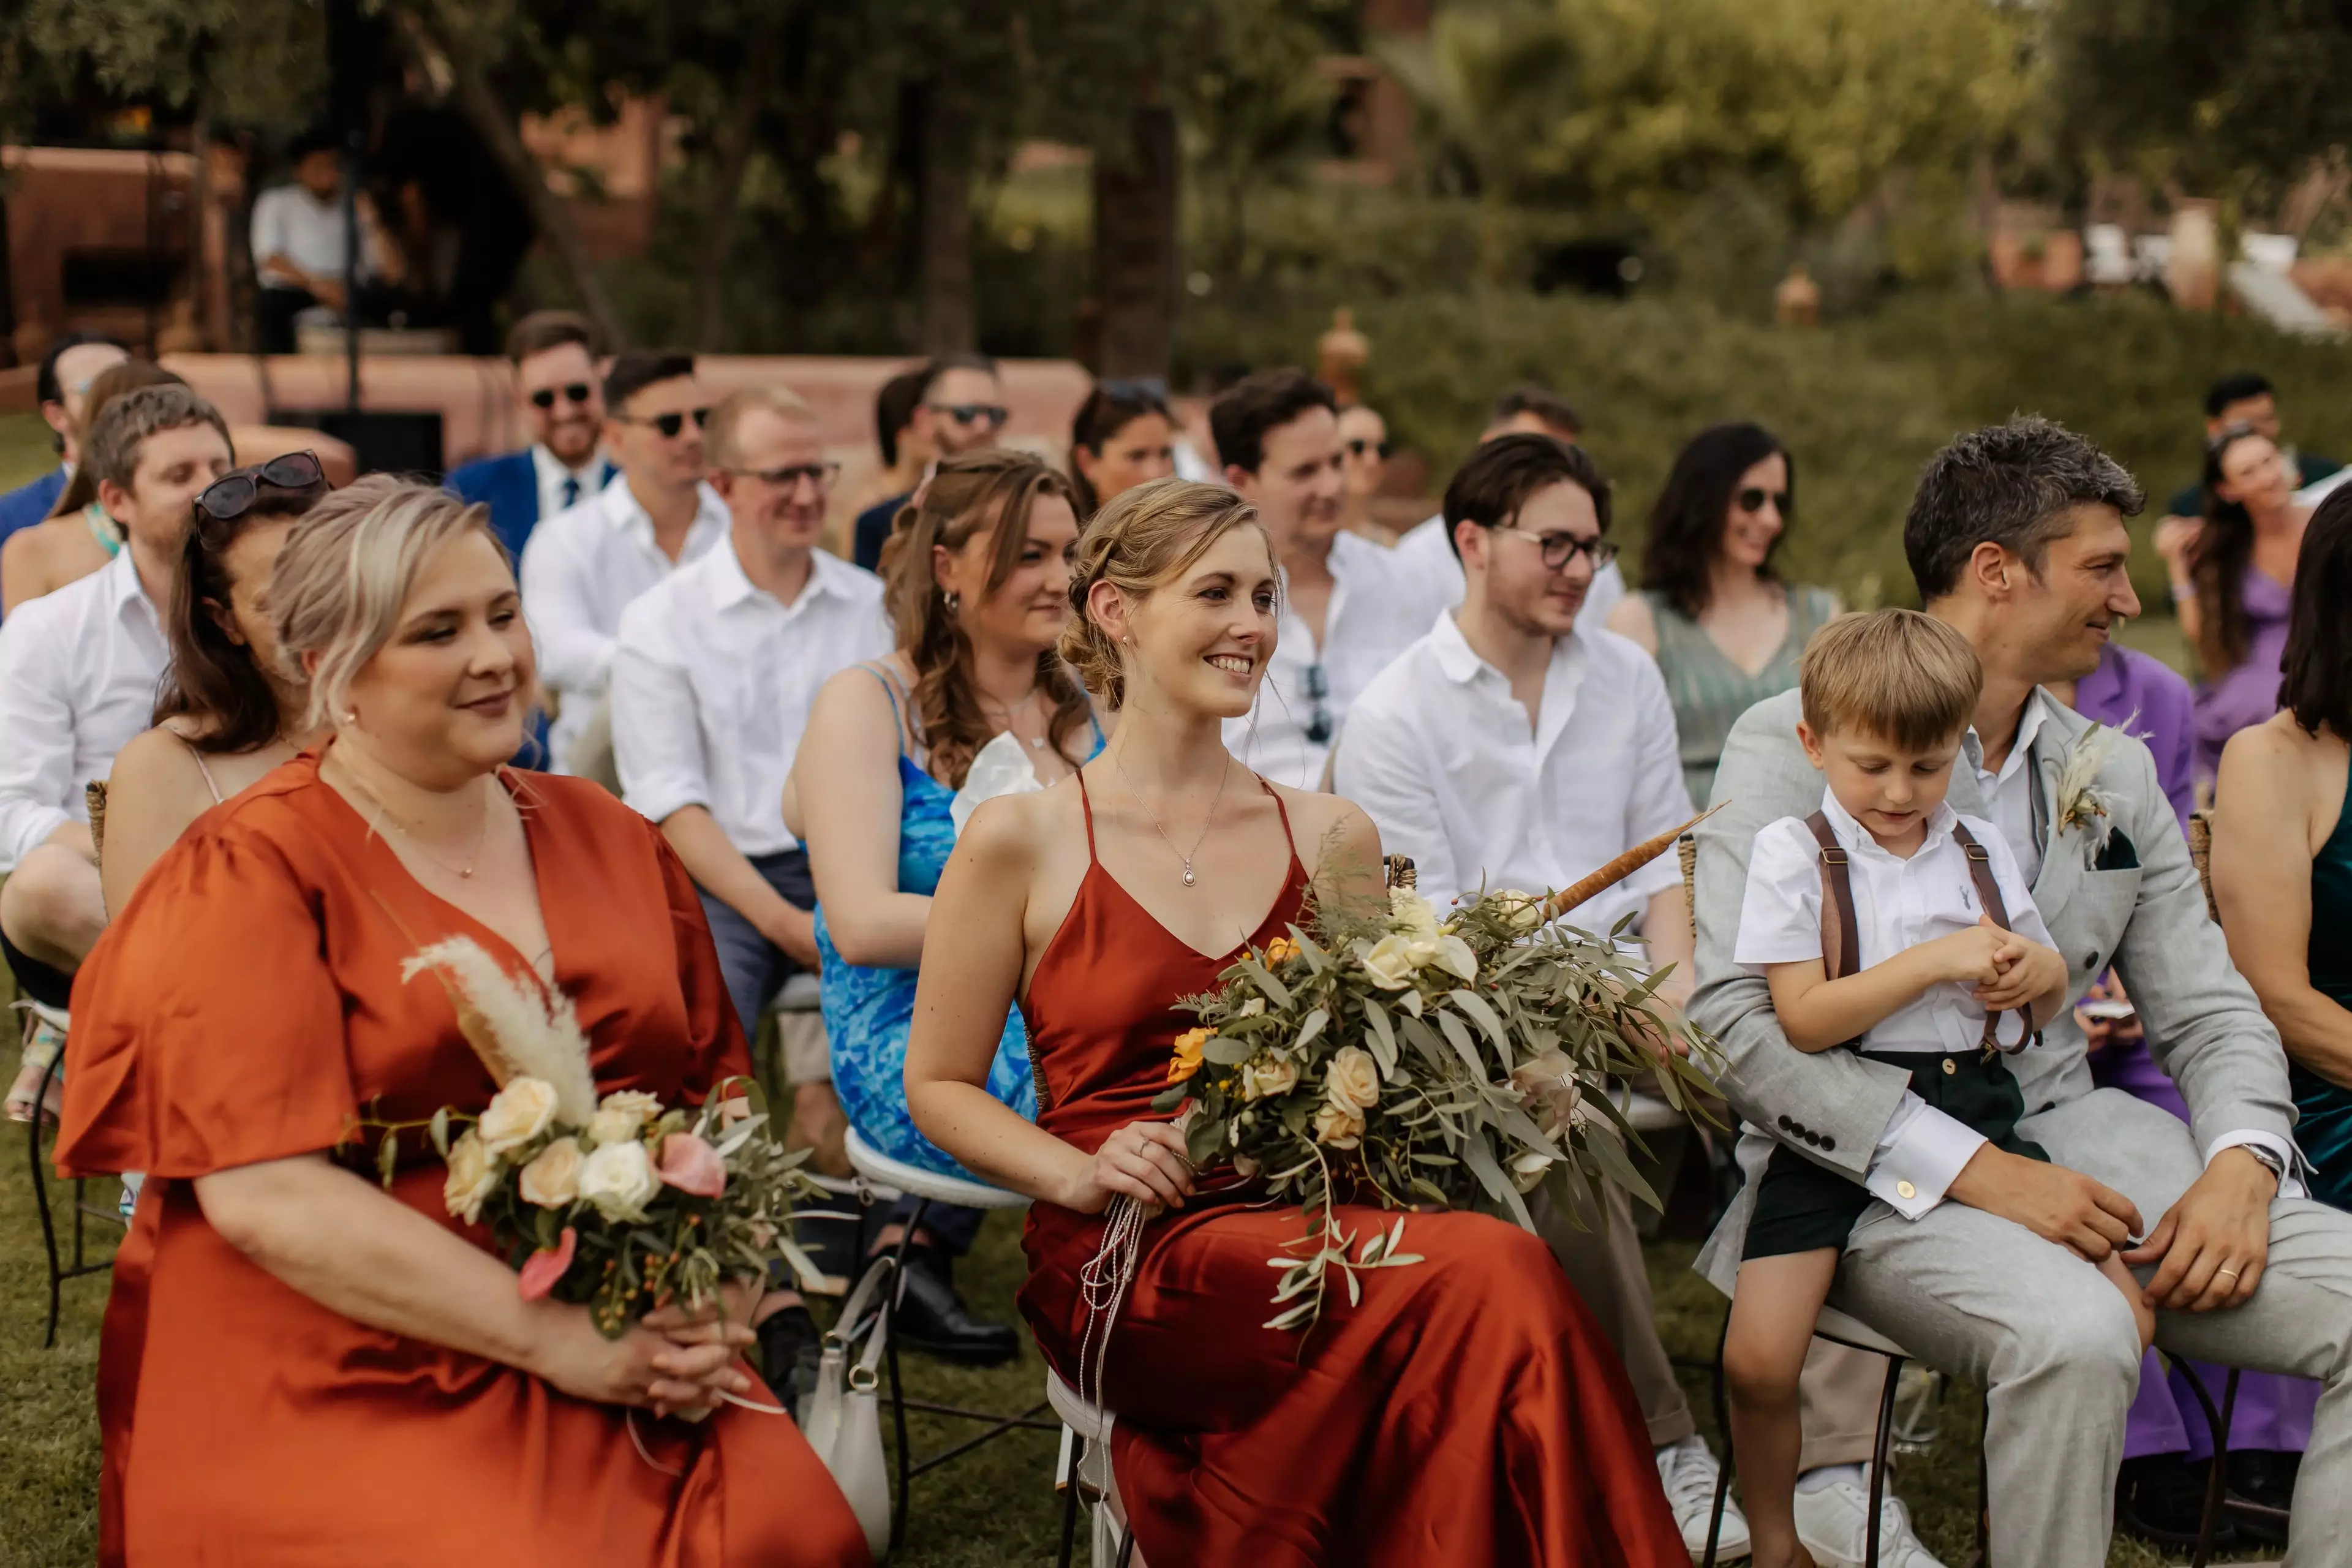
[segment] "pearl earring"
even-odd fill
[[[359,715],[356,709],[347,709],[341,716],[341,721],[346,727],[354,728],[359,727]]]

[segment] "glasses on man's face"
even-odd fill
[[[1304,694],[1312,704],[1306,736],[1312,742],[1319,745],[1328,743],[1334,732],[1334,721],[1328,704],[1329,690],[1327,673],[1319,662],[1307,666],[1304,676]]]
[[[683,429],[686,420],[690,417],[698,431],[706,426],[711,409],[706,406],[691,410],[689,414],[673,412],[640,418],[623,416],[621,423],[650,426],[664,439],[675,439]]]
[[[279,457],[256,468],[236,469],[221,477],[199,493],[193,503],[200,519],[223,523],[233,521],[251,510],[264,489],[292,492],[325,488],[327,481],[321,464],[313,452],[305,451]]]
[[[738,478],[756,479],[765,484],[785,489],[795,489],[804,479],[821,491],[827,489],[836,481],[841,469],[839,462],[822,461],[765,469],[731,469],[724,470]]]
[[[1734,499],[1739,510],[1750,515],[1760,512],[1769,500],[1779,513],[1786,517],[1790,510],[1791,500],[1790,493],[1787,489],[1769,490],[1762,487],[1750,486],[1741,489]]]
[[[588,383],[570,383],[560,388],[541,388],[530,394],[528,401],[540,411],[552,410],[559,394],[568,402],[574,405],[584,405],[593,397],[593,390]]]
[[[1368,451],[1375,452],[1381,459],[1385,460],[1391,456],[1391,443],[1386,439],[1374,442],[1365,438],[1351,438],[1345,443],[1348,451],[1359,459],[1364,458]]]
[[[984,424],[1000,427],[1009,420],[1010,410],[1006,405],[991,404],[927,404],[933,412],[965,426]]]
[[[1618,552],[1617,546],[1598,536],[1583,538],[1566,532],[1538,534],[1518,528],[1498,527],[1494,531],[1510,534],[1534,542],[1538,546],[1544,566],[1554,571],[1564,569],[1580,552],[1588,559],[1596,572],[1614,559]]]

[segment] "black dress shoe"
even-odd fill
[[[2301,1454],[2264,1450],[2233,1450],[2229,1454],[2226,1468],[2227,1500],[2231,1506],[2230,1515],[2242,1540],[2266,1545],[2284,1546],[2287,1540],[2286,1511],[2291,1509]]]
[[[2116,1496],[2116,1524],[2123,1532],[2169,1551],[2188,1553],[2195,1549],[2202,1521],[2210,1461],[2189,1460],[2176,1453],[2126,1459],[2118,1469]],[[2230,1513],[2223,1512],[2213,1541],[2217,1549],[2236,1545],[2237,1538]]]
[[[970,1311],[954,1289],[948,1259],[932,1247],[918,1246],[908,1251],[903,1288],[893,1319],[893,1329],[904,1345],[942,1360],[962,1365],[991,1366],[1012,1361],[1019,1353],[1019,1335],[1013,1326],[980,1319]]]

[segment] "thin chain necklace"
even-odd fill
[[[441,868],[464,879],[471,879],[476,873],[492,814],[488,798],[484,795],[480,824],[472,847],[463,866],[452,865],[394,816],[378,794],[347,763],[341,771],[366,795],[375,809],[376,821],[380,826],[388,826],[396,832],[420,854]]]
[[[1013,733],[1033,750],[1043,750],[1047,742],[1045,736],[1027,737],[1019,734],[1015,715],[1016,710],[1028,708],[1035,700],[1037,690],[1034,687],[1019,703],[1009,706],[997,702],[982,694],[976,694],[984,710],[992,710],[1002,719],[1005,731]]]
[[[1231,767],[1230,761],[1223,772],[1217,790],[1213,797],[1203,826],[1190,853],[1179,850],[1127,773],[1118,750],[1112,750],[1111,759],[1124,784],[1171,852],[1177,855],[1182,866],[1182,885],[1189,888],[1196,885],[1193,860],[1213,824],[1214,815],[1230,777]]]

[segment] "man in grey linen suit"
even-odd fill
[[[2123,517],[2139,510],[2141,493],[2120,467],[2079,437],[2035,418],[1961,436],[1927,465],[1906,525],[1905,548],[1927,610],[1967,635],[1985,665],[1986,688],[1948,797],[1955,809],[1993,820],[2012,846],[2080,993],[2108,963],[2118,969],[2192,1115],[2189,1126],[2118,1090],[2095,1089],[2070,1012],[2012,1064],[2030,1111],[2018,1131],[2049,1152],[2048,1165],[1995,1149],[1910,1094],[1904,1073],[1842,1050],[1801,1054],[1778,1029],[1764,978],[1731,962],[1751,836],[1767,821],[1817,809],[1824,787],[1796,742],[1797,693],[1759,703],[1733,729],[1713,795],[1727,807],[1699,832],[1696,1020],[1724,1042],[1729,1097],[1749,1123],[1740,1157],[1752,1180],[1700,1258],[1701,1270],[1728,1290],[1740,1257],[1755,1182],[1774,1141],[1869,1186],[1878,1197],[1852,1232],[1832,1300],[1937,1366],[1988,1385],[1992,1561],[2010,1568],[2096,1568],[2107,1556],[2113,1488],[2141,1354],[2127,1305],[2088,1261],[2116,1247],[2151,1294],[2163,1350],[2325,1383],[2298,1484],[2287,1563],[2308,1568],[2352,1562],[2352,1215],[2305,1198],[2283,1047],[2207,915],[2193,865],[2144,745],[2120,736],[2095,775],[2106,815],[2090,815],[2061,776],[2090,725],[2038,688],[2090,672],[2116,617],[2137,613]]]

